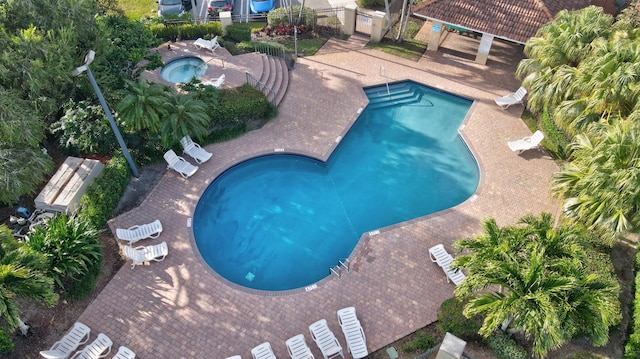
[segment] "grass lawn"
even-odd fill
[[[158,6],[156,0],[118,0],[119,7],[123,10],[125,14],[128,19],[139,19],[145,16],[157,16]]]

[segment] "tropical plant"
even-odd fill
[[[621,233],[637,229],[640,224],[640,185],[640,173],[638,161],[640,157],[640,127],[637,122],[622,121],[615,124],[594,126],[590,136],[584,134],[576,136],[576,140],[571,149],[572,161],[564,166],[562,170],[554,175],[552,182],[552,191],[555,195],[566,198],[563,212],[569,217],[593,228],[601,227],[616,233]]]
[[[64,105],[65,112],[63,116],[57,121],[51,125],[51,133],[56,136],[57,140],[59,146],[69,152],[75,154],[81,153],[102,154],[111,154],[118,146],[111,128],[106,117],[102,106],[93,103],[88,101],[82,101],[76,102],[71,100]]]
[[[190,94],[181,95],[177,93],[172,88],[172,94],[163,106],[165,114],[161,120],[160,131],[164,143],[169,146],[176,143],[183,137],[188,135],[194,138],[204,138],[208,133],[208,128],[210,121],[207,115],[207,105],[203,102],[194,98],[194,95]]]
[[[465,268],[469,272],[466,280],[456,288],[456,297],[470,299],[464,311],[465,316],[485,315],[479,334],[489,338],[498,328],[523,332],[533,342],[533,353],[538,357],[544,357],[550,350],[558,347],[575,336],[587,336],[596,347],[606,344],[610,326],[620,321],[617,282],[611,277],[606,277],[585,266],[586,251],[583,238],[589,234],[579,226],[561,225],[554,229],[554,222],[550,214],[543,213],[539,216],[528,215],[520,219],[520,225],[502,228],[498,227],[494,219],[485,220],[483,224],[484,232],[476,237],[458,241],[455,246],[466,252],[454,259],[454,267]]]
[[[534,112],[540,112],[546,106],[554,107],[564,100],[571,99],[575,97],[570,75],[583,60],[591,56],[595,46],[600,46],[602,38],[607,38],[611,30],[612,17],[605,14],[600,7],[591,6],[577,11],[562,10],[556,16],[554,21],[548,23],[540,28],[535,37],[531,38],[525,46],[525,53],[528,58],[521,61],[517,68],[516,75],[523,80],[523,86],[528,89],[528,96],[527,107]]]
[[[20,196],[34,194],[39,185],[46,179],[53,167],[53,162],[51,158],[40,150],[28,147],[18,148],[3,148],[0,143],[0,203],[9,204],[15,203]]]
[[[162,118],[165,114],[165,110],[164,105],[169,99],[167,94],[169,89],[165,86],[157,83],[149,83],[145,78],[140,78],[137,82],[126,80],[126,88],[118,92],[123,96],[121,101],[117,104],[116,108],[119,115],[129,127],[136,131],[141,131],[145,130],[154,133],[158,132]]]
[[[59,214],[46,222],[45,225],[36,227],[29,235],[28,245],[33,249],[43,253],[49,262],[49,271],[58,285],[64,289],[64,280],[76,280],[90,272],[92,267],[100,263],[102,259],[101,244],[98,239],[98,231],[85,221],[75,216],[69,216],[65,214]]]
[[[47,267],[47,260],[44,255],[15,240],[7,226],[0,225],[0,316],[10,333],[22,325],[24,330],[24,324],[20,319],[18,306],[16,302],[16,298],[29,298],[43,303],[48,306],[52,306],[57,302],[58,298],[54,291],[53,280],[45,274]]]

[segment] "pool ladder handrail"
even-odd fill
[[[341,280],[342,270],[344,268],[348,274],[350,271],[350,262],[348,258],[340,258],[338,259],[338,263],[336,266],[330,267],[330,273],[334,274],[335,275]]]

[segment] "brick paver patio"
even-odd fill
[[[513,76],[513,63],[492,58],[486,67],[442,53],[425,55],[418,63],[373,50],[356,47],[346,42],[332,40],[315,56],[299,58],[291,77],[289,91],[279,109],[279,115],[264,126],[231,141],[206,146],[215,156],[187,181],[174,172],[167,172],[140,207],[110,221],[111,230],[160,219],[165,229],[159,240],[168,241],[169,253],[165,261],[132,268],[125,264],[78,320],[92,327],[92,337],[103,331],[114,341],[114,346],[125,345],[134,350],[139,358],[223,358],[238,354],[249,359],[251,348],[268,340],[279,358],[288,358],[284,340],[303,332],[316,358],[323,357],[309,336],[308,324],[325,317],[350,358],[336,316],[337,309],[354,305],[367,336],[368,349],[372,352],[435,321],[440,303],[453,295],[454,285],[447,282],[442,270],[429,260],[427,249],[441,242],[451,251],[454,240],[478,233],[482,219],[491,216],[501,225],[512,224],[524,214],[548,211],[557,216],[559,206],[548,195],[550,174],[559,169],[553,160],[543,152],[531,151],[519,156],[510,151],[505,142],[531,133],[520,119],[522,107],[517,105],[503,112],[492,100],[519,87]],[[215,177],[239,161],[279,149],[326,159],[368,102],[361,87],[386,83],[385,72],[389,81],[409,79],[476,100],[460,132],[478,161],[481,177],[477,192],[472,198],[451,209],[382,229],[375,235],[364,234],[350,258],[353,270],[339,279],[333,275],[319,282],[316,289],[269,293],[238,288],[222,279],[205,264],[198,253],[189,223],[199,197]],[[508,46],[495,51],[510,51]]]

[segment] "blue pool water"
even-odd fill
[[[185,83],[190,81],[194,78],[199,78],[203,76],[207,69],[206,63],[201,59],[197,57],[184,57],[169,62],[161,69],[161,75],[164,80],[174,83]]]
[[[463,202],[475,192],[480,177],[477,164],[457,131],[471,105],[471,101],[411,82],[390,85],[390,97],[385,87],[365,89],[370,103],[326,163],[302,156],[278,154],[252,159],[232,167],[216,179],[201,197],[194,215],[193,227],[196,243],[203,258],[216,272],[231,282],[254,289],[277,291],[306,287],[329,275],[329,268],[337,264],[339,258],[348,258],[363,233],[446,209]]]

